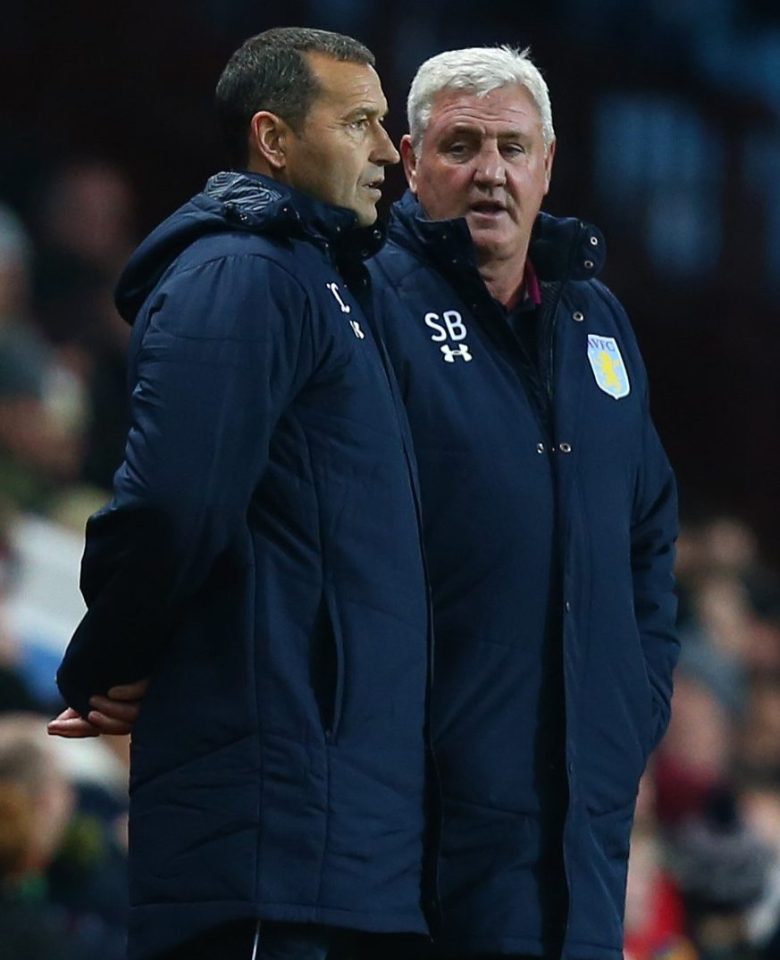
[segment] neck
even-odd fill
[[[519,301],[523,291],[525,275],[525,255],[521,258],[517,257],[506,260],[478,260],[477,266],[481,277],[491,295],[507,309],[512,309]]]
[[[253,154],[249,158],[246,168],[247,172],[261,174],[271,179],[277,180],[284,182],[283,178],[279,176],[279,171],[271,167],[264,159]]]

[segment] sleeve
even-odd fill
[[[400,282],[396,282],[388,272],[383,258],[386,254],[386,247],[380,254],[371,258],[367,263],[370,280],[368,295],[363,297],[361,303],[377,340],[384,348],[404,404],[408,402],[411,382],[411,368],[408,350],[398,348],[406,325],[398,320],[405,316],[406,309],[400,298]]]
[[[202,585],[216,561],[242,528],[254,490],[267,464],[272,433],[282,413],[313,371],[309,302],[300,283],[271,261],[257,255],[218,259],[173,276],[158,289],[142,314],[133,377],[129,431],[124,460],[115,477],[112,503],[89,520],[80,582],[88,610],[70,642],[56,679],[67,704],[86,715],[89,696],[148,675],[181,607]]]
[[[679,643],[676,631],[677,598],[673,571],[678,524],[676,486],[672,470],[650,417],[648,399],[645,390],[643,432],[631,527],[631,556],[635,614],[654,701],[652,747],[656,746],[665,733],[670,717],[673,671],[679,655]]]

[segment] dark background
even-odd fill
[[[388,127],[396,140],[405,131],[404,100],[414,70],[424,58],[447,48],[495,43],[529,45],[550,86],[559,148],[547,211],[594,221],[606,234],[609,252],[605,277],[631,314],[648,365],[655,418],[679,477],[684,515],[695,516],[721,511],[744,519],[757,531],[767,561],[780,564],[780,329],[777,303],[780,287],[780,4],[775,0],[565,0],[370,4],[348,0],[249,3],[212,0],[132,2],[4,0],[0,28],[0,196],[35,233],[38,205],[48,179],[67,161],[98,157],[120,166],[134,189],[138,238],[200,187],[208,175],[224,165],[211,110],[212,89],[227,57],[243,38],[273,25],[319,26],[353,34],[374,50],[391,109]],[[388,199],[395,199],[404,187],[400,168],[389,177]]]

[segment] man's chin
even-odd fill
[[[378,215],[375,206],[367,207],[353,208],[353,212],[357,215],[358,226],[363,227],[369,227],[375,223]]]
[[[486,231],[472,231],[471,236],[477,259],[481,264],[492,261],[504,261],[519,256],[520,244],[518,239],[499,236],[496,232]]]
[[[495,225],[487,225],[483,223],[476,223],[467,217],[467,224],[469,228],[473,242],[476,247],[488,247],[493,249],[509,245],[511,241],[506,232]]]

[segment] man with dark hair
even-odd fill
[[[337,61],[374,66],[375,58],[369,49],[350,37],[307,28],[274,28],[249,39],[232,55],[221,76],[216,89],[215,104],[229,163],[236,169],[245,169],[249,160],[247,132],[258,103],[264,103],[265,109],[282,117],[297,133],[301,132],[310,109],[319,92],[318,82],[307,57],[308,53],[323,55]]]
[[[315,30],[280,29],[252,38],[232,57],[218,86],[218,105],[230,153],[242,172],[222,173],[152,233],[135,253],[118,284],[117,305],[133,328],[131,426],[111,505],[90,519],[81,578],[88,611],[68,647],[57,679],[69,708],[49,726],[53,734],[76,736],[119,728],[137,708],[121,699],[139,695],[151,677],[133,733],[130,812],[131,960],[159,957],[319,960],[344,956],[384,933],[424,933],[422,886],[428,618],[413,462],[405,421],[389,371],[339,267],[360,280],[363,257],[381,238],[371,230],[386,166],[399,158],[382,125],[386,105],[370,52],[351,39]]]

